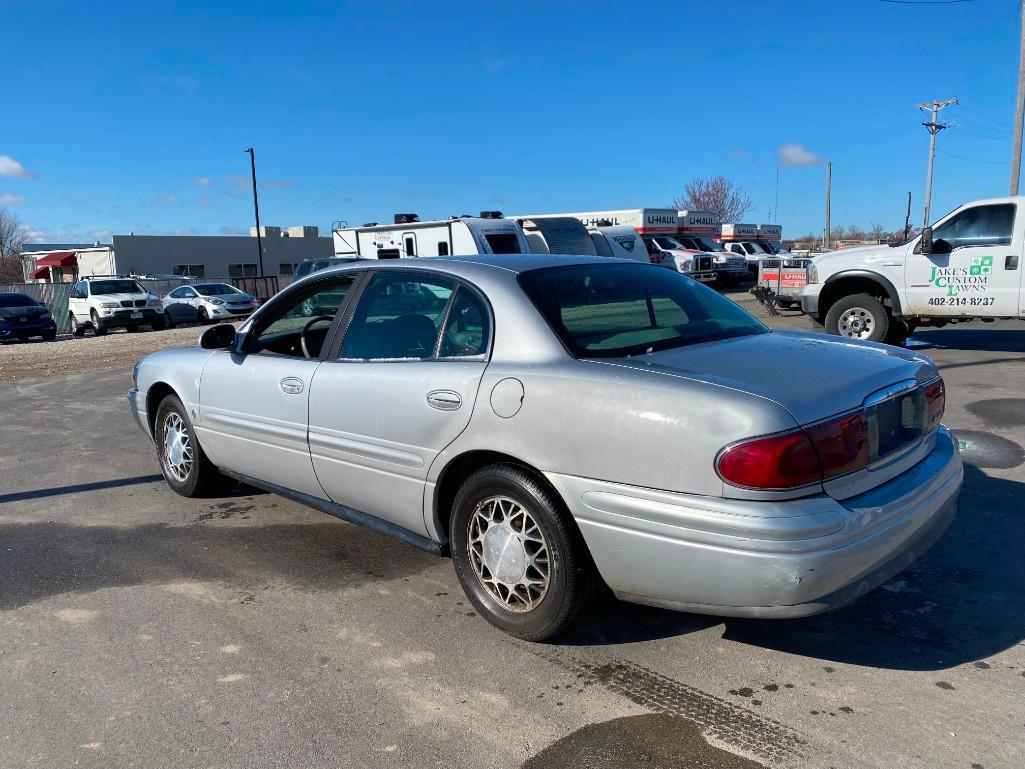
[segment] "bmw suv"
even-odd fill
[[[140,326],[147,325],[156,330],[162,330],[165,326],[161,301],[153,294],[147,291],[134,279],[118,276],[91,276],[77,282],[73,287],[68,300],[69,321],[73,335],[80,337],[84,335],[86,328],[91,327],[95,336],[104,335],[110,328],[121,327],[133,332]]]

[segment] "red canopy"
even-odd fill
[[[51,269],[49,265],[45,265],[47,266],[38,267],[31,272],[31,279],[42,279],[44,278],[49,279]]]
[[[59,266],[63,267],[70,266],[77,266],[76,251],[56,251],[50,253],[43,257],[36,260],[36,267],[51,266]]]

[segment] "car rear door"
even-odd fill
[[[200,442],[213,463],[223,469],[320,498],[326,496],[314,472],[307,442],[310,386],[324,350],[356,277],[352,273],[308,282],[278,296],[255,321],[243,340],[242,351],[218,350],[210,355],[201,374],[199,415],[193,420]]]
[[[423,504],[427,473],[435,457],[464,430],[469,421],[490,350],[492,322],[486,301],[477,290],[444,275],[406,270],[381,270],[368,278],[337,351],[316,370],[310,389],[309,445],[316,474],[331,500],[425,535]]]

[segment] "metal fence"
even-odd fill
[[[264,277],[197,279],[193,278],[169,279],[137,279],[138,283],[151,293],[161,298],[174,289],[191,283],[228,283],[250,294],[255,298],[258,305],[270,298],[279,290],[279,281],[277,275]],[[70,333],[70,325],[68,313],[68,298],[74,283],[14,283],[0,285],[0,293],[12,292],[25,294],[44,304],[50,309],[60,333]]]

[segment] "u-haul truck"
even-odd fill
[[[522,215],[515,218],[536,220],[559,217],[574,217],[589,228],[628,226],[634,229],[642,238],[650,262],[676,270],[702,282],[714,282],[717,274],[712,270],[712,260],[709,254],[697,253],[682,246],[675,238],[678,228],[677,210],[662,208],[634,208],[535,215]]]
[[[747,268],[753,276],[757,276],[761,262],[767,257],[774,255],[770,249],[759,242],[759,229],[757,224],[735,223],[724,223],[722,227],[721,242],[726,249],[745,258]]]
[[[677,240],[688,249],[709,253],[712,257],[712,266],[717,276],[717,283],[724,285],[734,285],[747,276],[747,263],[746,259],[734,254],[723,247],[718,241],[721,234],[721,223],[718,217],[711,212],[694,210],[679,210],[678,215],[678,227]]]
[[[392,225],[380,225],[375,222],[352,228],[340,228],[333,230],[334,256],[379,259],[477,254],[529,253],[530,249],[522,229],[516,222],[505,218],[497,211],[483,211],[479,217],[453,217],[447,220],[421,221],[416,214],[396,214]]]

